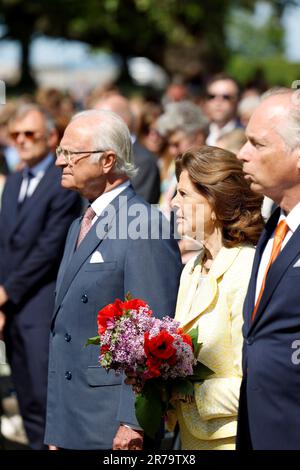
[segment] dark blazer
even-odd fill
[[[300,365],[293,360],[294,348],[300,345],[300,267],[293,267],[300,257],[300,226],[282,250],[273,264],[268,274],[264,292],[255,319],[251,323],[251,316],[254,306],[257,273],[263,251],[276,226],[281,210],[277,209],[269,220],[258,243],[248,290],[244,305],[244,318],[243,381],[241,389],[237,442],[238,449],[246,449],[252,447],[256,449],[300,449],[299,431],[300,423],[300,402],[299,398],[300,382]]]
[[[120,423],[137,424],[134,412],[134,397],[130,387],[123,384],[123,379],[112,371],[108,373],[98,365],[99,346],[85,346],[87,338],[97,335],[97,312],[117,298],[124,299],[127,292],[148,302],[157,316],[173,315],[175,311],[176,299],[182,265],[177,244],[173,239],[163,239],[159,230],[160,239],[133,239],[126,236],[127,229],[132,226],[135,217],[129,214],[134,213],[137,206],[143,211],[141,230],[148,237],[156,221],[162,224],[162,216],[156,211],[152,211],[148,203],[138,197],[130,185],[109,205],[115,209],[108,217],[104,214],[92,227],[78,249],[74,252],[80,227],[80,219],[74,222],[69,232],[57,282],[57,295],[51,329],[46,436],[45,442],[69,449],[109,449]],[[91,256],[95,251],[100,251],[104,262],[90,263]],[[168,227],[168,222],[164,220],[164,224]]]
[[[9,359],[27,434],[32,447],[39,448],[43,445],[43,438],[45,417],[47,369],[50,322],[53,310],[55,283],[68,229],[71,223],[81,210],[81,204],[79,196],[72,192],[64,190],[60,185],[61,171],[55,167],[53,163],[47,170],[32,196],[23,203],[22,207],[18,209],[18,197],[22,180],[22,172],[9,175],[4,189],[0,217],[0,285],[3,285],[10,299],[3,308],[7,316],[5,335]]]
[[[134,163],[138,170],[138,172],[136,176],[132,178],[132,184],[136,193],[144,198],[148,202],[151,204],[156,204],[159,202],[160,194],[160,176],[156,156],[143,145],[136,140],[133,145]]]

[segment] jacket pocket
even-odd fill
[[[89,385],[94,387],[101,386],[108,386],[121,385],[123,381],[123,375],[118,375],[113,371],[106,372],[106,370],[99,366],[89,366],[86,371],[87,381]]]
[[[115,270],[117,266],[117,262],[115,261],[111,262],[107,262],[93,263],[89,263],[85,265],[84,270],[87,271],[107,271],[107,270],[111,271]]]

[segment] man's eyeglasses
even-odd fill
[[[16,142],[20,134],[24,135],[26,138],[27,139],[32,141],[36,139],[39,134],[39,136],[41,135],[40,133],[36,131],[29,130],[27,131],[16,131],[10,132],[10,136],[13,141]]]
[[[217,98],[222,99],[226,101],[231,101],[237,98],[236,97],[236,96],[228,94],[207,94],[207,100],[213,100]]]
[[[79,155],[83,155],[83,156],[75,160],[77,162],[81,159],[90,156],[91,154],[102,153],[103,153],[107,150],[101,150],[103,149],[98,150],[88,151],[70,151],[59,146],[59,147],[56,148],[56,154],[57,158],[63,157],[66,163],[69,165],[74,162],[74,158],[73,156]]]

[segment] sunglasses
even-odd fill
[[[231,101],[235,99],[236,97],[236,96],[228,94],[207,94],[207,99],[209,100],[213,100],[217,98],[222,99],[226,101]]]
[[[10,132],[10,136],[13,141],[16,141],[21,133],[23,135],[27,138],[25,139],[31,140],[33,141],[39,133],[35,131],[31,131],[30,130],[26,131],[22,131],[18,132],[19,131]]]

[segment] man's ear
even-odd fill
[[[297,165],[298,172],[300,173],[300,145],[298,145],[294,150],[293,152],[295,153]]]
[[[116,162],[116,156],[114,152],[112,151],[108,151],[107,150],[100,160],[104,174],[108,174],[112,169],[114,166]]]

